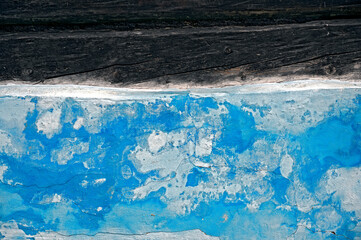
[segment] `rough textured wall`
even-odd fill
[[[50,239],[297,239],[360,239],[361,223],[361,120],[360,85],[336,82],[300,82],[280,85],[261,85],[209,90],[171,91],[156,92],[83,87],[0,86],[0,236],[11,239],[30,237]]]

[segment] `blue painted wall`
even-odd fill
[[[71,94],[55,97],[34,94],[26,95],[5,93],[10,87],[2,87],[0,102],[0,238],[17,239],[31,238],[86,239],[244,239],[361,239],[361,102],[361,88],[298,89],[294,90],[245,90],[241,87],[204,91],[146,92],[132,92],[112,90],[112,97],[77,98]],[[93,90],[101,95],[109,90]]]

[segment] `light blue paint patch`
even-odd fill
[[[17,239],[47,237],[51,239],[289,239],[361,239],[361,88],[356,85],[341,83],[303,82],[279,85],[265,85],[206,90],[145,92],[139,91],[67,86],[26,86],[0,87],[0,238]]]

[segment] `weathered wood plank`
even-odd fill
[[[160,0],[131,0],[69,0],[65,1],[61,0],[28,0],[22,1],[0,0],[0,24],[78,24],[124,22],[148,22],[151,26],[155,22],[190,21],[198,21],[207,20],[207,24],[223,21],[235,21],[242,24],[258,25],[280,23],[303,22],[311,20],[326,19],[341,17],[361,16],[361,4],[360,0],[257,0],[250,1],[228,0],[170,0],[166,1]]]
[[[34,32],[1,32],[0,37],[0,80],[51,81],[62,81],[69,80],[73,83],[95,79],[100,79],[110,83],[123,85],[148,82],[152,82],[164,84],[170,82],[203,84],[218,83],[224,81],[238,81],[255,80],[261,77],[287,76],[289,78],[300,76],[316,76],[328,78],[348,79],[359,75],[361,70],[361,20],[334,20],[308,23],[260,27],[216,27],[125,31],[103,30],[92,31],[76,30]]]

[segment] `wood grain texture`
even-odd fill
[[[125,85],[150,82],[162,84],[171,83],[212,84],[227,81],[243,82],[256,80],[263,77],[319,76],[332,79],[347,79],[359,77],[361,69],[361,20],[334,20],[308,23],[257,27],[223,27],[122,31],[107,30],[101,31],[77,30],[37,32],[1,32],[0,37],[0,80],[18,80],[36,82],[49,82],[55,79],[68,80],[73,83],[86,81],[90,79],[101,80],[112,84]]]
[[[50,25],[65,24],[86,24],[130,22],[137,23],[148,23],[148,28],[157,23],[188,22],[206,21],[204,24],[216,25],[217,23],[231,21],[231,24],[261,25],[268,24],[304,22],[314,20],[340,18],[360,17],[361,13],[361,0],[355,0],[245,0],[243,1],[235,0],[130,0],[28,0],[0,0],[0,24],[46,24]]]

